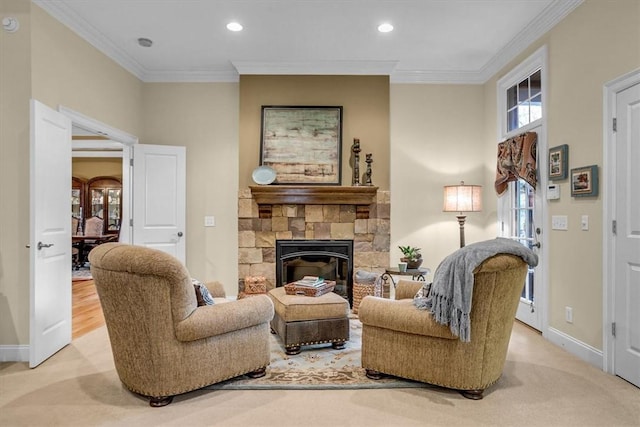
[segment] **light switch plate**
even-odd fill
[[[204,219],[204,226],[207,227],[211,227],[215,226],[215,217],[213,216],[205,216]]]
[[[552,217],[552,229],[555,230],[568,230],[568,217],[565,215],[555,215],[553,216]]]

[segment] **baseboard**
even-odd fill
[[[546,337],[549,341],[588,363],[602,370],[603,370],[604,362],[602,351],[580,341],[556,329],[549,327]]]
[[[0,345],[0,362],[29,362],[29,345]]]

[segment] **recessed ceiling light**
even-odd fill
[[[226,28],[231,31],[237,32],[242,30],[243,28],[244,27],[240,24],[236,22],[231,22],[227,24]]]
[[[394,29],[393,25],[392,25],[388,23],[383,23],[378,26],[378,31],[384,33],[390,32]]]
[[[153,43],[153,41],[147,38],[138,38],[138,44],[143,47],[151,47]]]

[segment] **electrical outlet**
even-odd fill
[[[582,215],[581,220],[581,229],[585,231],[589,230],[589,219],[588,215]]]
[[[215,226],[215,217],[213,216],[205,216],[204,219],[204,226],[207,227],[211,227]]]
[[[573,316],[572,307],[566,306],[565,309],[565,319],[567,323],[573,323]]]

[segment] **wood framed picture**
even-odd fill
[[[341,185],[342,129],[342,106],[262,106],[261,139],[261,165],[271,166],[276,172],[275,184],[333,185]]]
[[[553,180],[566,179],[568,175],[568,144],[558,146],[549,149],[548,162],[549,160],[548,169],[548,179]]]
[[[574,197],[594,197],[598,195],[598,169],[597,165],[593,165],[571,169],[571,195]]]

